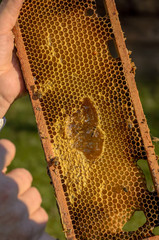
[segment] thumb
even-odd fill
[[[5,139],[1,139],[0,142],[0,171],[4,171],[5,167],[6,169],[8,165],[9,166],[13,159],[14,159],[15,153],[16,152],[15,145],[11,142],[10,141]]]
[[[15,24],[19,14],[20,9],[24,0],[2,0],[1,4],[0,5],[0,34],[2,34],[11,31]]]

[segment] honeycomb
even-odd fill
[[[31,87],[30,95],[33,102],[40,101],[40,108],[36,111],[41,111],[46,125],[54,155],[50,163],[58,173],[67,205],[75,238],[69,239],[88,240],[115,240],[136,240],[154,236],[153,229],[159,225],[159,199],[154,189],[148,190],[143,172],[136,163],[141,159],[147,162],[147,154],[145,149],[124,71],[122,62],[119,56],[116,58],[112,56],[108,43],[115,40],[113,29],[107,12],[100,14],[100,2],[92,0],[31,0],[25,0],[19,16],[18,23],[34,83]],[[124,231],[123,227],[131,218],[136,211],[143,211],[147,221],[135,231]],[[64,229],[66,236],[71,229]]]

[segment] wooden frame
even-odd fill
[[[116,44],[123,66],[124,71],[127,81],[138,122],[141,132],[142,137],[146,151],[149,165],[151,170],[157,192],[159,193],[159,167],[157,162],[156,157],[150,136],[149,131],[143,111],[139,97],[134,78],[134,70],[131,62],[129,56],[128,51],[125,44],[125,40],[121,28],[114,0],[105,0],[106,5],[113,29],[115,37]],[[50,161],[54,156],[47,129],[42,111],[40,111],[41,108],[39,99],[33,100],[32,96],[31,98],[32,104],[36,118],[37,123],[39,130],[43,147],[45,152],[46,159],[48,163],[50,175],[55,189],[55,192],[62,220],[63,227],[68,240],[74,240],[76,239],[73,228],[71,219],[69,213],[67,203],[65,197],[60,179],[59,171],[53,165],[51,166],[49,165]],[[32,89],[34,85],[34,79],[31,72],[28,59],[24,45],[19,27],[17,23],[14,29],[15,39],[16,44],[18,51],[18,56],[20,60],[23,73],[27,88],[31,97],[33,94]],[[159,236],[148,238],[154,240],[159,239]]]

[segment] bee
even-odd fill
[[[157,137],[152,136],[151,139],[152,137],[152,141],[156,143],[159,142],[159,138]]]
[[[33,98],[34,100],[41,99],[42,98],[42,94],[38,89],[35,93],[34,91]]]
[[[41,111],[41,108],[37,107],[36,108],[37,111]]]
[[[97,52],[95,51],[93,51],[93,55],[97,55]]]
[[[33,84],[31,87],[30,85],[31,92],[32,90],[32,96],[33,100],[37,100],[42,98],[42,92],[40,90],[36,90],[35,86]]]
[[[47,139],[49,138],[45,136],[44,132],[39,131],[39,135],[41,139]]]
[[[49,167],[54,166],[55,169],[59,164],[59,158],[58,157],[54,157],[49,159],[51,160],[48,162],[48,165]]]
[[[5,125],[6,123],[6,118],[4,117],[0,119],[0,132]]]
[[[129,57],[132,53],[132,51],[129,50],[128,53]]]
[[[63,232],[67,233],[65,234],[70,234],[71,230],[72,229],[64,229]]]
[[[129,119],[126,120],[127,126],[129,130],[132,129],[133,125],[132,121]]]
[[[123,187],[123,191],[126,192],[128,192],[128,189],[125,187]]]
[[[45,136],[41,136],[41,139],[47,139],[49,138]]]
[[[96,126],[94,126],[92,130],[91,137],[94,137],[96,129]]]

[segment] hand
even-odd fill
[[[24,169],[15,169],[10,172],[5,174],[7,167],[13,159],[15,154],[15,147],[10,141],[2,139],[4,140],[0,140],[0,203],[0,235],[2,240],[52,240],[54,239],[44,232],[45,226],[48,219],[46,212],[40,206],[42,200],[40,195],[37,189],[31,186],[32,181],[32,177],[28,171]]]
[[[47,234],[43,232],[48,218],[46,212],[40,207],[41,201],[41,196],[35,187],[31,187],[32,177],[28,171],[24,169],[16,169],[5,175],[7,169],[6,168],[11,162],[15,153],[15,146],[7,140],[0,140],[0,235],[2,240],[52,240],[54,239]],[[17,97],[25,92],[25,87],[18,59],[14,50],[14,37],[11,31],[15,23],[22,5],[22,0],[3,0],[0,6],[0,118],[2,118],[12,103]]]
[[[23,0],[3,0],[1,4],[0,5],[0,118],[2,118],[14,100],[20,95],[25,92],[25,87],[20,67],[19,62],[14,49],[14,37],[12,32],[12,28],[13,28],[16,22]]]

